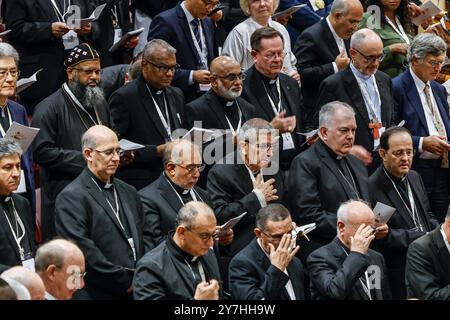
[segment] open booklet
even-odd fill
[[[224,134],[223,133],[222,131],[217,129],[206,129],[198,127],[193,127],[181,138],[185,139],[190,140],[193,142],[201,141],[202,143],[203,144],[211,141],[217,137]]]
[[[411,18],[412,23],[418,26],[426,20],[440,13],[441,9],[435,4],[430,0],[419,6],[422,11],[422,13],[421,14],[415,17]]]
[[[228,230],[233,228],[247,213],[248,212],[245,212],[240,215],[231,219],[224,224],[218,227],[220,228],[217,234],[217,236],[220,236]]]
[[[307,234],[316,229],[316,223],[311,223],[309,224],[308,224],[296,227],[292,230],[291,235],[292,239],[296,239],[299,237],[304,236],[309,242],[309,237],[308,239]]]
[[[283,11],[277,13],[273,15],[272,14],[272,19],[276,19],[285,16],[290,15],[294,13],[300,9],[301,8],[306,6],[306,4],[301,4],[299,5],[295,5]]]
[[[392,216],[396,210],[396,209],[380,202],[377,202],[373,210],[375,217],[375,224],[377,227],[387,223]]]
[[[128,32],[124,35],[115,43],[110,47],[109,52],[114,52],[121,48],[121,47],[125,45],[125,44],[131,37],[136,36],[140,34],[144,31],[144,27],[139,29]]]
[[[123,151],[132,151],[144,148],[145,147],[144,145],[133,142],[126,139],[121,139],[119,142],[120,149]]]
[[[11,29],[7,29],[9,30],[6,30],[2,32],[0,32],[0,37],[2,37],[6,35],[11,32]]]
[[[31,144],[34,139],[38,133],[40,129],[31,127],[25,126],[14,121],[13,122],[10,127],[5,134],[5,138],[12,139],[18,142],[23,152],[25,152]]]
[[[16,93],[18,94],[26,89],[32,85],[37,82],[37,74],[43,70],[43,68],[42,68],[38,70],[33,74],[33,75],[27,78],[23,78],[18,80],[17,82]]]
[[[78,19],[67,19],[66,23],[70,29],[79,29],[98,19],[100,16],[107,3],[97,6],[90,16],[88,18]]]
[[[305,136],[305,142],[302,143],[301,147],[302,147],[309,142],[317,137],[318,137],[318,135],[319,129],[315,129],[305,133],[297,132],[297,134],[304,136]]]

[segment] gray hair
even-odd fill
[[[350,6],[349,5],[349,1],[347,0],[334,0],[332,4],[330,12],[331,14],[336,13],[341,13],[345,15],[347,14]]]
[[[81,143],[82,147],[82,151],[85,148],[94,149],[97,147],[99,138],[97,135],[93,134],[88,131],[86,131],[82,136]]]
[[[214,212],[209,206],[202,202],[198,201],[190,201],[181,208],[178,213],[176,220],[177,226],[183,225],[187,228],[191,229],[195,228],[195,224],[197,216],[202,213],[214,216]]]
[[[267,222],[270,221],[282,221],[290,217],[290,214],[287,208],[281,204],[273,203],[274,204],[269,204],[265,207],[259,210],[256,216],[256,227],[262,230],[266,230]]]
[[[250,11],[249,9],[251,1],[254,1],[252,0],[240,0],[240,6],[245,15],[250,16]],[[273,2],[273,9],[272,13],[276,11],[279,5],[280,0],[272,0]]]
[[[18,67],[19,63],[19,55],[17,51],[14,47],[7,43],[3,42],[1,42],[0,45],[0,59],[2,59],[12,57],[14,60],[17,67]]]
[[[239,141],[252,142],[257,142],[259,134],[263,133],[275,135],[276,134],[270,123],[263,119],[259,118],[252,118],[244,123],[239,131],[238,135]]]
[[[54,265],[58,268],[62,268],[64,266],[64,262],[66,258],[68,253],[70,253],[72,249],[71,247],[79,249],[75,243],[69,240],[61,239],[56,239],[48,242],[42,245],[37,251],[35,257],[35,269],[38,274],[45,272],[49,265]]]
[[[360,199],[356,200],[352,199],[345,202],[341,203],[337,211],[337,218],[338,222],[340,220],[344,222],[345,224],[349,223],[348,214],[349,216],[349,206],[355,203],[359,203],[364,205],[370,208],[369,204],[365,201]]]
[[[152,57],[159,51],[166,51],[170,54],[176,54],[177,50],[167,42],[165,40],[159,39],[152,39],[145,45],[143,53],[143,57],[147,58],[151,58]]]
[[[164,151],[163,156],[163,163],[164,167],[170,162],[177,164],[181,164],[181,160],[183,156],[186,152],[197,152],[201,155],[199,147],[195,144],[188,140],[184,139],[175,139],[167,144]]]
[[[421,60],[428,54],[435,56],[441,55],[446,52],[447,46],[444,40],[438,36],[434,34],[430,33],[422,33],[415,37],[412,41],[408,49],[407,56],[407,60],[410,64],[414,56],[416,59]]]
[[[341,110],[349,116],[347,117],[354,117],[355,113],[352,107],[345,102],[337,101],[332,101],[322,106],[319,113],[319,128],[323,127],[330,128],[334,123],[334,119],[335,113],[339,110]]]
[[[17,156],[21,157],[22,153],[23,153],[21,148],[19,144],[15,141],[11,139],[1,138],[0,139],[0,159],[6,157],[17,155]]]
[[[378,39],[381,43],[382,41],[380,37],[372,30],[367,28],[362,28],[364,29],[360,29],[354,33],[351,37],[350,44],[350,48],[354,48],[358,49],[362,47],[366,42],[364,41],[370,40],[374,37]]]

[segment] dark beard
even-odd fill
[[[87,109],[92,109],[95,107],[102,107],[105,103],[105,99],[103,90],[99,86],[93,87],[87,86],[89,85],[84,85],[77,81],[70,81],[68,84],[69,88],[82,105]]]

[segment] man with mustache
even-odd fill
[[[33,259],[35,250],[34,233],[34,226],[32,222],[32,212],[28,200],[21,196],[12,192],[17,189],[20,182],[21,160],[22,151],[19,145],[11,140],[1,138],[0,141],[0,208],[0,273],[12,266],[18,265],[22,265],[35,268]]]
[[[384,255],[387,265],[393,298],[406,299],[405,273],[406,255],[408,247],[413,241],[437,227],[438,223],[430,214],[431,210],[430,205],[422,179],[418,173],[411,169],[414,153],[412,138],[410,132],[404,127],[393,127],[388,129],[381,136],[379,153],[384,163],[371,175],[369,182],[371,197],[374,205],[379,202],[397,209],[387,223],[390,228],[390,232],[385,239],[376,242],[380,252]]]
[[[103,96],[103,92],[99,86],[100,78],[100,62],[98,54],[89,44],[81,44],[73,49],[65,61],[67,80],[60,89],[39,103],[36,107],[31,126],[41,129],[33,144],[34,159],[40,166],[40,176],[42,195],[42,238],[46,240],[51,238],[55,235],[54,218],[54,202],[56,197],[61,190],[81,173],[85,165],[81,150],[81,135],[93,125],[102,124],[111,127],[112,123],[107,104]]]

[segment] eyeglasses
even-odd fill
[[[75,70],[80,71],[78,72],[83,73],[87,76],[94,74],[95,76],[99,76],[101,71],[100,69],[88,69],[76,68],[72,68]]]
[[[122,150],[119,148],[114,148],[116,149],[99,150],[93,149],[93,151],[97,152],[106,156],[107,157],[111,157],[115,155],[119,155],[120,156]]]
[[[219,233],[215,232],[211,234],[202,233],[200,234],[194,231],[188,227],[186,226],[184,226],[186,230],[190,231],[192,233],[198,237],[202,242],[206,242],[210,240],[211,238],[214,240],[216,240],[218,238],[218,234]]]
[[[431,61],[426,61],[426,63],[433,67],[442,67],[445,62],[446,61],[441,61],[429,60]]]
[[[212,10],[219,2],[219,1],[203,0],[201,0],[207,9]]]
[[[0,79],[2,79],[6,78],[8,74],[10,74],[12,78],[18,78],[20,74],[20,72],[16,69],[0,69]]]
[[[247,144],[252,145],[258,149],[262,151],[264,151],[262,150],[268,151],[274,147],[276,145],[274,144],[264,144],[266,143],[260,144],[252,144],[248,141],[246,141]]]
[[[358,50],[354,48],[351,48],[354,50],[362,56],[364,57],[367,63],[373,63],[378,60],[380,62],[382,62],[384,59],[384,54],[382,54],[378,56],[366,56],[366,55],[362,53]]]
[[[227,80],[228,81],[244,80],[246,79],[246,74],[242,73],[238,74],[234,74],[232,73],[225,76],[213,75],[214,77]]]
[[[205,169],[206,165],[204,164],[197,165],[195,164],[184,166],[179,164],[175,164],[175,165],[180,167],[186,170],[189,174],[193,173],[196,168],[199,172],[201,172]]]
[[[414,151],[410,149],[408,150],[397,150],[392,152],[392,155],[397,158],[399,158],[405,155],[408,157],[412,157],[414,155]]]
[[[276,52],[274,53],[269,53],[262,56],[266,59],[266,60],[271,61],[275,59],[275,58],[279,58],[284,59],[286,55],[286,53],[284,52]]]
[[[86,276],[87,272],[84,272],[74,271],[69,275],[72,277],[74,277],[78,279],[84,278]]]
[[[169,71],[176,72],[180,67],[180,65],[176,64],[173,66],[162,65],[158,65],[154,63],[147,59],[143,58],[144,60],[156,68],[159,72],[163,73],[167,73]]]

